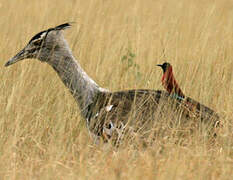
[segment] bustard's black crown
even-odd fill
[[[42,31],[34,36],[32,38],[29,42],[29,43],[35,40],[40,39],[45,37],[43,36],[46,36],[50,31],[59,30],[64,30],[71,27],[71,24],[69,23],[65,23],[60,25],[59,25],[53,28],[50,28],[46,30]]]

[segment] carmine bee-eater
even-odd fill
[[[217,124],[216,122],[215,125],[219,124],[219,117],[216,112],[204,105],[187,96],[185,96],[175,79],[174,75],[173,74],[172,66],[167,62],[161,64],[156,65],[159,66],[163,69],[162,83],[164,87],[171,96],[179,100],[182,105],[183,105],[184,109],[188,110],[190,118],[191,117],[199,117],[206,114],[210,113],[211,114],[215,114],[217,120]]]
[[[166,63],[156,65],[159,66],[163,69],[162,84],[164,87],[169,93],[174,95],[178,97],[176,98],[182,98],[182,100],[185,96],[184,93],[183,93],[175,79],[174,75],[173,74],[172,67],[169,63],[165,62]]]

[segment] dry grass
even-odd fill
[[[0,179],[231,179],[233,175],[233,60],[233,3],[229,0],[179,0],[149,0],[145,1],[123,0],[77,0],[64,1],[52,0],[48,1],[44,0],[36,1],[27,0],[21,1],[10,1],[0,0],[0,22],[1,28],[0,45],[1,49],[0,60],[0,79],[1,83],[0,100]],[[26,44],[29,39],[36,33],[46,28],[57,25],[66,21],[77,22],[72,29],[66,31],[66,36],[74,53],[87,73],[102,86],[114,90],[138,88],[163,89],[160,82],[161,70],[154,65],[168,60],[173,65],[177,79],[186,94],[216,110],[220,115],[224,125],[214,145],[210,145],[205,139],[196,136],[188,138],[187,146],[182,146],[162,139],[146,149],[136,148],[130,145],[117,150],[111,146],[93,145],[75,102],[54,71],[47,65],[35,60],[26,60],[8,68],[4,68],[4,63]],[[127,61],[120,60],[129,51],[137,56],[132,60],[139,68],[127,67]]]

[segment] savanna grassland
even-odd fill
[[[26,0],[0,0],[0,83],[0,179],[139,179],[231,179],[233,175],[233,2],[229,0],[100,0],[42,0],[38,1]],[[23,48],[34,34],[65,22],[75,22],[72,28],[64,32],[74,54],[85,71],[101,86],[115,91],[134,88],[163,89],[160,81],[162,74],[162,70],[154,65],[167,61],[171,63],[176,77],[185,94],[216,110],[219,114],[223,125],[214,143],[209,143],[205,137],[195,136],[185,137],[185,145],[172,140],[166,141],[167,136],[159,139],[152,145],[146,148],[132,145],[116,148],[109,145],[95,145],[89,136],[85,123],[74,100],[51,67],[34,59],[25,60],[9,67],[4,67],[5,62]]]

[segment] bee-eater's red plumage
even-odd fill
[[[162,68],[164,73],[162,77],[162,84],[167,91],[171,94],[173,94],[174,92],[174,94],[179,96],[180,97],[184,98],[185,97],[184,93],[183,93],[175,79],[174,75],[173,74],[172,67],[169,63],[165,63],[162,65],[157,65],[160,66]]]
[[[159,66],[163,69],[162,83],[163,87],[167,90],[170,95],[171,93],[171,97],[173,97],[179,100],[179,101],[184,108],[184,111],[188,110],[188,116],[191,117],[201,117],[203,114],[204,116],[210,114],[210,116],[212,116],[216,118],[216,119],[214,122],[214,127],[220,126],[219,125],[219,117],[217,113],[211,109],[203,105],[191,98],[187,96],[185,97],[184,93],[183,93],[175,79],[174,75],[173,74],[172,67],[169,63],[165,62],[166,63],[156,65]]]

